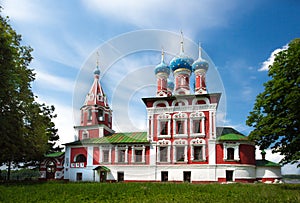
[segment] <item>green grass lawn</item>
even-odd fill
[[[265,202],[300,202],[300,184],[280,184],[276,185],[258,184],[229,184],[225,185],[217,184],[194,184],[182,183],[183,184],[168,183],[81,183],[44,182],[46,183],[12,183],[0,184],[0,202],[89,202],[149,202],[153,203],[158,202],[230,202]]]

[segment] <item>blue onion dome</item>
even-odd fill
[[[192,67],[193,71],[201,69],[205,71],[207,71],[209,66],[208,62],[202,58],[202,50],[200,44],[199,46],[199,56],[197,60],[192,64]]]
[[[155,69],[155,74],[162,73],[166,73],[168,76],[170,73],[170,69],[168,65],[164,62],[164,53],[162,50],[161,63],[156,66]]]
[[[98,65],[94,71],[95,76],[96,75],[100,75],[100,71],[98,67]]]
[[[167,88],[171,90],[175,89],[174,88],[174,83],[170,80],[168,80],[167,84]]]
[[[192,65],[194,61],[192,58],[184,54],[183,43],[183,38],[182,36],[181,47],[180,54],[172,59],[170,63],[170,69],[171,67],[172,71],[176,71],[177,69],[184,68],[189,70],[192,71]]]

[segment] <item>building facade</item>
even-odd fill
[[[78,140],[65,144],[64,165],[63,178],[72,181],[114,182],[118,181],[133,182],[161,182],[161,181],[202,183],[235,181],[236,182],[273,181],[281,178],[281,170],[279,165],[265,160],[255,160],[255,145],[239,132],[229,127],[216,127],[216,115],[221,93],[208,93],[206,86],[206,73],[209,67],[209,63],[201,57],[201,50],[199,46],[199,57],[195,61],[184,53],[183,41],[181,41],[180,53],[167,64],[164,60],[164,53],[162,53],[161,63],[156,66],[154,71],[157,82],[156,97],[142,98],[147,110],[147,132],[139,132],[117,133],[112,130],[112,111],[99,81],[100,72],[98,65],[94,72],[94,81],[81,109],[81,121],[79,126],[75,126],[78,136]],[[190,77],[193,72],[195,76],[195,85],[194,90],[190,90]],[[174,83],[168,79],[171,72],[174,77]]]

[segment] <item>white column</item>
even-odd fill
[[[184,149],[184,162],[187,162],[188,161],[187,157],[188,159],[187,148],[187,144]]]
[[[87,152],[87,166],[92,166],[93,164],[93,154],[94,156],[93,150],[93,146],[89,146]]]
[[[172,161],[170,159],[170,155],[171,147],[172,146],[168,145],[168,151],[167,155],[168,153],[167,162],[168,162]]]
[[[157,148],[157,158],[156,156],[157,162],[160,162],[160,146],[155,147]]]
[[[128,161],[128,146],[126,144],[125,155],[125,163],[129,162]]]
[[[143,144],[142,155],[142,162],[145,163],[145,146]]]
[[[132,146],[132,151],[131,162],[134,163],[135,161],[135,148],[136,147]]]
[[[103,155],[102,146],[99,146],[99,162],[102,163],[103,161]]]
[[[118,146],[115,146],[115,163],[118,163]]]
[[[112,162],[111,158],[112,148],[113,147],[109,146],[109,160],[108,160],[110,164]]]
[[[216,163],[216,141],[214,140],[208,140],[208,150],[209,164],[211,165],[215,165]]]

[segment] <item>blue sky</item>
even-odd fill
[[[36,80],[33,85],[33,90],[38,96],[40,101],[55,106],[58,117],[55,122],[60,134],[62,144],[74,140],[74,112],[76,116],[93,78],[92,72],[95,67],[96,51],[100,51],[100,65],[104,90],[109,96],[109,101],[114,111],[114,127],[120,131],[128,131],[128,125],[133,126],[142,131],[145,127],[145,110],[143,104],[139,98],[143,96],[155,96],[155,77],[152,70],[160,61],[160,52],[157,47],[166,46],[168,62],[179,50],[180,29],[184,34],[186,46],[190,46],[189,42],[202,43],[206,59],[210,59],[211,63],[208,88],[214,89],[215,84],[222,93],[224,107],[218,117],[220,124],[234,127],[246,135],[252,130],[244,124],[246,119],[254,104],[256,95],[263,90],[263,85],[268,79],[266,66],[270,63],[273,53],[284,48],[293,39],[300,36],[300,2],[296,0],[253,0],[249,1],[231,0],[193,0],[187,1],[163,0],[142,1],[138,0],[116,1],[88,0],[64,1],[42,0],[0,0],[0,4],[3,8],[2,15],[8,15],[12,26],[22,36],[24,45],[30,45],[34,50],[33,55],[34,59],[30,66],[37,73]],[[136,47],[135,50],[122,50],[117,41],[123,36],[125,41],[139,31],[155,29],[165,33],[154,49],[147,51],[147,38],[128,42],[125,46]],[[113,54],[108,55],[109,49],[116,49],[122,53],[115,59]],[[268,152],[267,157],[275,161],[279,161],[280,156]],[[191,49],[186,48],[193,57],[197,56],[197,50],[191,44]],[[300,173],[299,169],[291,169],[292,172]],[[290,172],[288,167],[285,167],[286,174]],[[139,43],[144,46],[137,49]],[[178,34],[178,45],[175,39]],[[218,84],[220,78],[223,85]],[[174,41],[168,40],[174,36]]]

